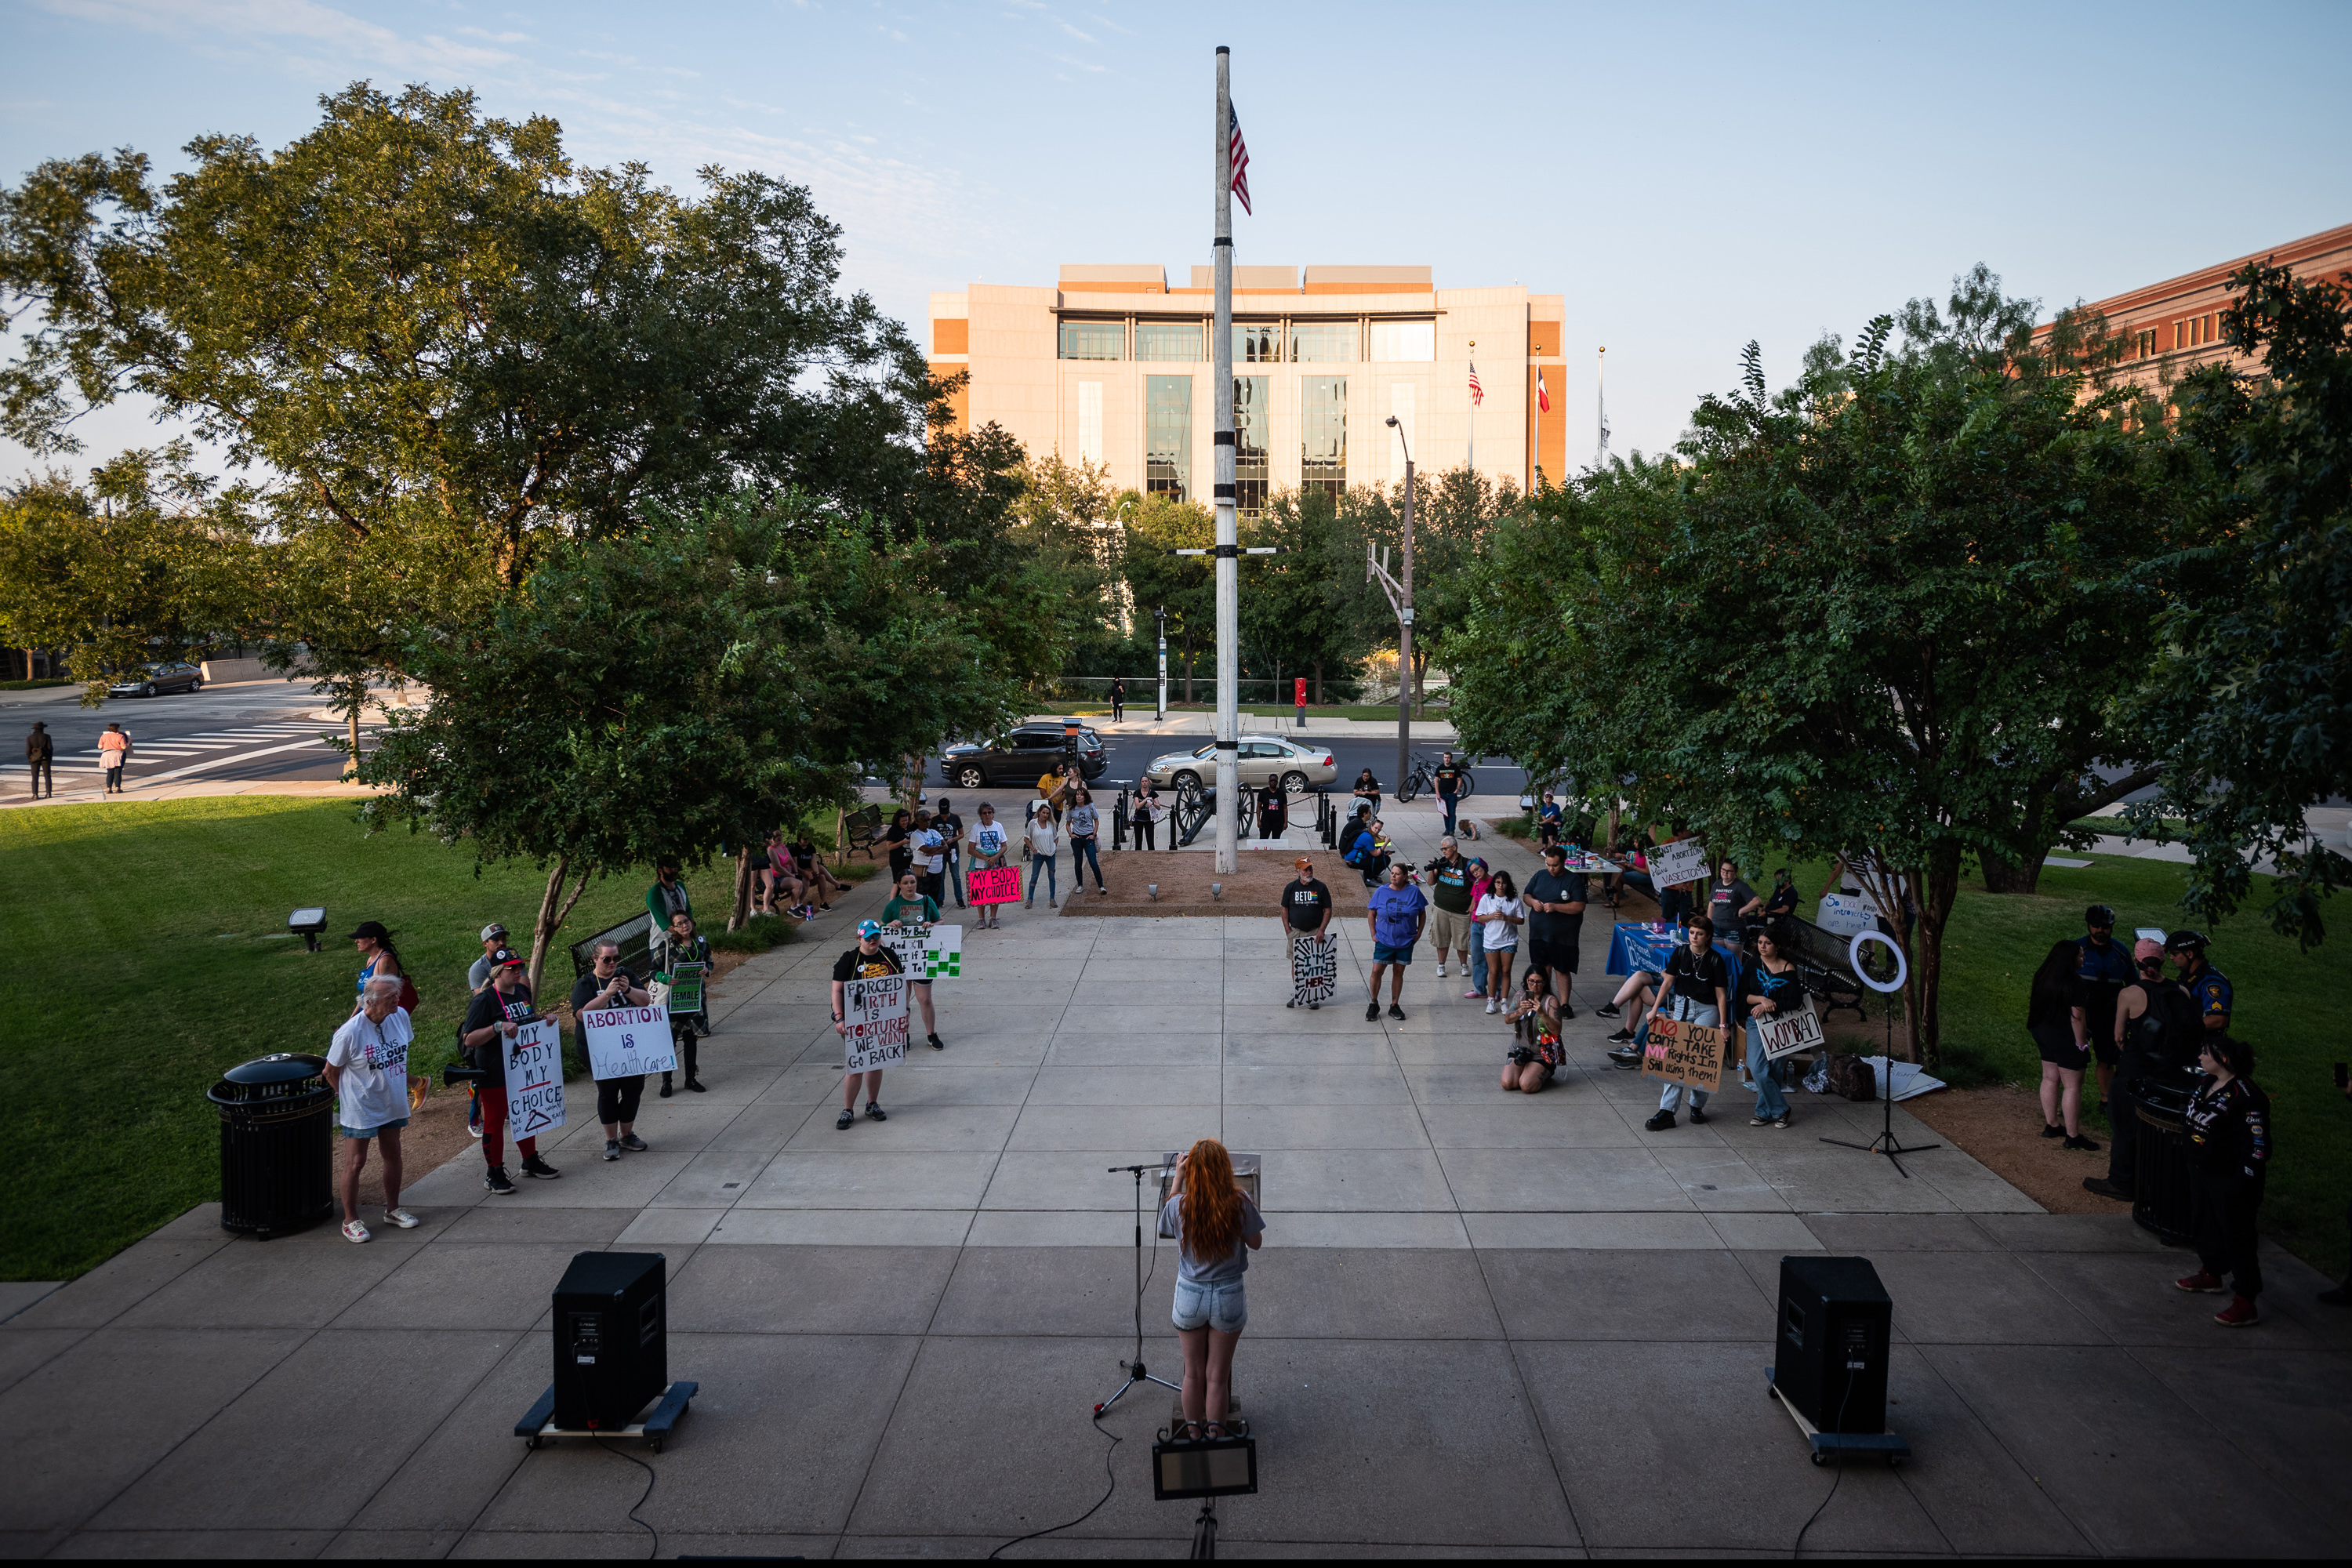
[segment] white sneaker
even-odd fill
[[[1491,998],[1486,1002],[1484,1011],[1490,1016],[1498,1013],[1499,1009],[1496,1002]]]
[[[1444,977],[1447,973],[1445,965],[1441,962],[1437,966],[1436,973],[1439,977]]]
[[[395,1206],[384,1210],[384,1217],[387,1222],[400,1228],[415,1228],[419,1223],[418,1219],[404,1208]]]
[[[354,1219],[344,1222],[341,1226],[341,1233],[346,1239],[354,1243],[365,1243],[371,1240],[371,1234],[365,1226],[360,1221]]]

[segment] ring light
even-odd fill
[[[1876,931],[1864,931],[1854,934],[1850,943],[1849,958],[1857,976],[1864,985],[1883,994],[1890,994],[1902,989],[1907,978],[1907,962],[1901,947],[1883,932]],[[1864,944],[1873,942],[1882,943],[1893,953],[1896,965],[1895,973],[1890,981],[1883,984],[1873,978],[1864,964]]]

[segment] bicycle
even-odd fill
[[[1410,803],[1419,795],[1430,791],[1437,763],[1424,753],[1412,753],[1412,766],[1409,774],[1400,784],[1396,798],[1402,803]],[[1465,767],[1457,767],[1461,784],[1456,799],[1465,798],[1476,792],[1475,776]]]

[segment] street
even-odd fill
[[[1385,795],[1394,796],[1396,750],[1393,735],[1377,739],[1358,736],[1338,741],[1317,735],[1311,724],[1304,734],[1290,726],[1261,721],[1244,722],[1242,735],[1270,735],[1296,742],[1303,740],[1324,744],[1333,757],[1339,775],[1330,788],[1346,795],[1360,769],[1370,767]],[[1204,742],[1200,737],[1180,735],[1120,735],[1101,731],[1104,752],[1109,765],[1097,784],[1107,791],[1132,783],[1153,758],[1171,751],[1189,751]],[[1476,794],[1517,795],[1526,786],[1526,774],[1499,756],[1482,763],[1465,758],[1475,776]],[[1415,738],[1412,750],[1435,762],[1444,749],[1444,742]]]
[[[72,700],[17,700],[0,708],[0,728],[10,735],[5,753],[0,753],[0,799],[22,799],[29,771],[19,742],[37,720],[47,724],[55,744],[54,785],[59,795],[94,793],[100,789],[97,739],[110,722],[120,722],[134,741],[125,780],[126,793],[135,795],[140,788],[191,775],[225,780],[331,781],[341,776],[346,759],[325,740],[341,727],[314,718],[320,705],[302,683],[270,681],[215,687],[198,693],[109,700],[98,710],[84,709]]]

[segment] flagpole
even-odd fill
[[[1465,457],[1465,466],[1475,477],[1475,420],[1478,398],[1473,395],[1470,401],[1468,422],[1468,437]],[[1471,373],[1475,375],[1475,339],[1468,342]]]
[[[1600,467],[1606,459],[1608,433],[1605,413],[1605,345],[1599,348],[1596,368],[1596,393],[1597,435],[1595,467]]]
[[[1223,875],[1237,870],[1238,780],[1237,775],[1237,551],[1232,347],[1232,146],[1229,47],[1216,47],[1214,303],[1213,341],[1213,498],[1215,533],[1214,577],[1218,687],[1214,737],[1215,761],[1215,867]]]

